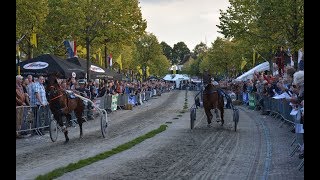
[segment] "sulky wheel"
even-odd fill
[[[53,142],[55,142],[56,141],[58,136],[58,132],[57,121],[54,119],[52,117],[49,125],[49,131],[50,137],[52,141]]]
[[[107,119],[107,113],[104,111],[102,114],[100,120],[101,118],[101,131],[104,138],[106,137],[106,132],[108,131],[106,131],[108,126]]]
[[[194,108],[192,108],[190,112],[190,128],[193,129],[194,127],[194,123],[196,119],[196,109]]]
[[[237,129],[237,125],[239,121],[239,110],[238,109],[234,109],[233,111],[233,115],[234,127],[235,132]]]

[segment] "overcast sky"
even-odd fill
[[[164,41],[172,47],[175,44],[181,41],[185,42],[191,52],[195,46],[201,42],[206,43],[208,47],[211,47],[211,43],[218,37],[223,37],[223,35],[217,32],[218,28],[215,26],[219,24],[219,9],[226,10],[229,5],[228,0],[139,0],[143,18],[147,20],[147,27],[146,31],[153,33],[157,37],[159,42]]]

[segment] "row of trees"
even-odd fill
[[[266,1],[254,0],[229,0],[230,5],[226,11],[220,10],[220,24],[216,26],[221,30],[219,32],[224,35],[224,38],[217,38],[214,42],[211,47],[196,56],[192,56],[190,60],[185,66],[185,71],[193,75],[199,75],[206,67],[213,73],[217,75],[235,76],[242,72],[247,70],[260,62],[267,61],[271,64],[275,52],[278,46],[283,46],[290,49],[296,69],[297,67],[298,50],[304,47],[304,0],[270,0]],[[198,44],[194,51],[197,49]],[[246,62],[247,64],[243,66]]]
[[[170,66],[170,62],[163,54],[161,46],[154,35],[145,31],[147,23],[142,17],[138,0],[129,0],[125,1],[119,0],[110,0],[106,1],[102,0],[16,0],[16,40],[25,37],[18,45],[21,52],[26,55],[25,60],[41,54],[50,53],[66,58],[66,49],[63,43],[66,40],[76,41],[79,57],[96,61],[94,54],[100,53],[104,60],[107,54],[112,53],[113,59],[117,59],[121,54],[122,70],[123,73],[139,73],[142,68],[145,76],[147,66],[150,73],[157,76],[161,76],[167,73],[167,70]],[[37,44],[33,45],[30,39],[35,33],[37,37]],[[119,64],[113,63],[114,68],[120,68]],[[101,61],[103,66],[106,66],[105,61]],[[101,53],[102,49],[106,53]]]
[[[217,38],[209,48],[203,43],[199,43],[191,52],[184,42],[177,42],[172,48],[165,42],[159,43],[155,35],[145,32],[148,23],[142,18],[138,0],[111,0],[107,1],[96,0],[17,0],[16,40],[25,37],[19,45],[21,50],[30,58],[43,53],[52,53],[63,57],[67,53],[63,44],[63,40],[77,40],[79,56],[88,59],[95,60],[91,55],[104,50],[112,53],[114,60],[121,55],[122,59],[122,72],[130,72],[137,73],[146,78],[148,69],[151,74],[158,76],[166,74],[170,64],[184,64],[183,72],[193,75],[200,75],[203,70],[207,68],[216,75],[234,76],[252,67],[257,63],[267,60],[271,62],[274,52],[279,45],[291,49],[296,66],[297,64],[298,50],[304,46],[304,0],[270,0],[266,1],[240,0],[229,0],[230,5],[226,11],[220,11],[220,22],[217,26],[225,38]],[[37,34],[38,44],[36,49],[29,40],[33,33]],[[246,66],[242,66],[244,61],[248,62]],[[115,68],[120,67],[116,63]],[[105,52],[103,59],[107,56]],[[105,62],[101,61],[103,66]]]

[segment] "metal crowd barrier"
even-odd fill
[[[31,133],[36,134],[42,136],[45,130],[47,132],[52,116],[53,116],[50,110],[49,106],[16,106],[16,133],[22,134],[27,134]],[[113,102],[118,106],[122,107],[128,104],[132,104],[134,105],[141,104],[145,101],[149,100],[153,96],[155,96],[164,92],[169,92],[165,88],[163,89],[152,89],[151,91],[147,91],[134,95],[123,94],[121,95],[109,95],[105,94],[104,96],[97,98],[93,101],[99,108],[112,111],[112,97],[117,96],[116,102]],[[89,116],[93,115],[94,109],[89,109],[89,102],[84,101],[85,107],[84,116]],[[77,121],[74,113],[72,111],[71,116],[71,121],[73,126],[77,125]],[[129,102],[130,99],[134,101]]]
[[[280,127],[286,122],[288,122],[292,127],[295,132],[295,135],[291,143],[291,146],[293,146],[293,150],[291,151],[290,156],[293,156],[302,146],[304,142],[303,139],[303,133],[305,132],[297,132],[297,127],[302,125],[301,124],[301,108],[299,107],[296,115],[291,115],[291,112],[293,108],[290,104],[290,102],[284,99],[276,99],[262,95],[261,96],[262,100],[263,98],[263,105],[261,106],[264,106],[263,110],[265,111],[269,111],[270,113],[269,115],[277,119],[281,119]],[[252,102],[253,99],[251,97],[255,95],[249,93],[249,104],[249,108],[251,108],[250,105],[262,105],[257,101],[260,101],[260,98],[255,98],[254,101],[256,102]],[[304,165],[304,160],[303,158],[298,166],[299,171]]]

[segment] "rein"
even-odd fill
[[[64,95],[63,94],[63,93],[51,99],[50,98],[50,102]],[[52,85],[48,88],[54,88],[56,87]],[[60,85],[59,88],[61,88]]]
[[[64,95],[62,94],[61,94],[49,100],[52,101]]]

